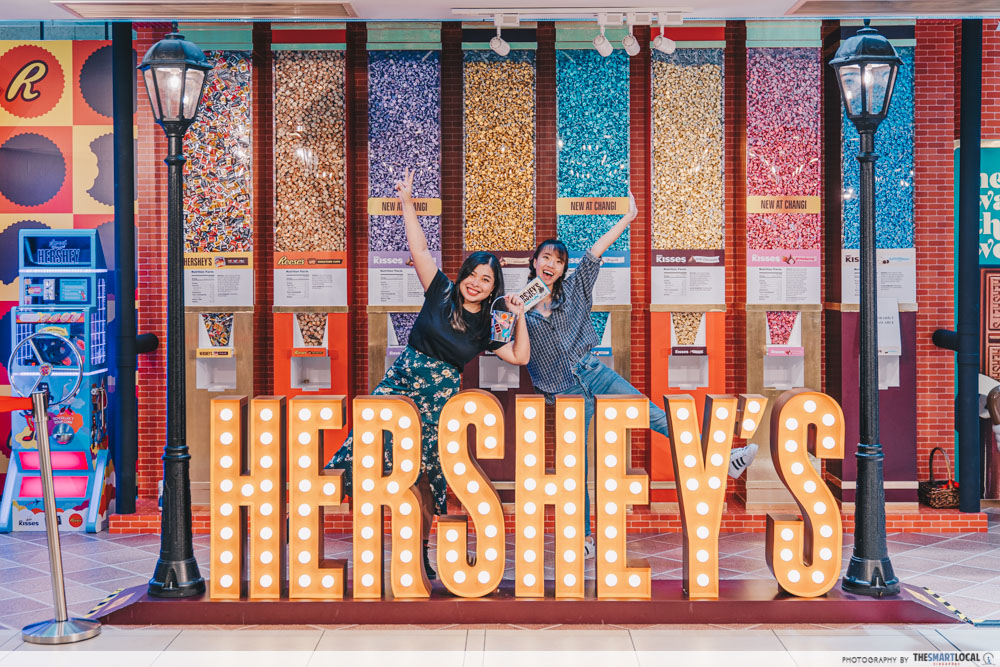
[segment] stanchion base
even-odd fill
[[[92,638],[100,634],[101,630],[101,622],[76,618],[71,618],[65,621],[49,620],[27,625],[22,630],[22,640],[29,643],[54,645],[78,642]]]

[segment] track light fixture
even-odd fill
[[[498,13],[494,15],[494,22],[497,32],[496,36],[491,39],[490,44],[491,49],[500,56],[507,56],[511,49],[510,44],[501,37],[501,25],[505,26],[518,25],[519,19],[516,15],[512,17]]]
[[[612,45],[605,35],[605,29],[607,21],[607,14],[598,14],[598,21],[600,28],[600,34],[594,38],[593,43],[594,47],[602,57],[607,57],[611,55],[613,51],[613,47]]]
[[[676,49],[676,42],[663,34],[664,28],[668,26],[682,26],[683,16],[682,12],[660,12],[657,17],[661,33],[654,39],[651,45],[655,49],[666,54],[672,54]]]
[[[633,27],[635,19],[634,14],[628,14],[627,18],[628,34],[622,39],[622,45],[628,56],[632,57],[636,55],[640,52],[640,46],[633,33]]]

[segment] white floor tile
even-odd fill
[[[736,664],[740,667],[795,667],[796,664],[785,651],[754,651],[736,654],[731,651],[682,651],[636,651],[640,667],[663,667],[667,665],[695,665],[699,667],[732,667]]]
[[[166,648],[180,634],[180,630],[172,629],[153,629],[147,628],[132,630],[104,627],[99,635],[91,639],[59,647],[63,649],[81,652],[98,651],[116,651],[149,652],[158,653]],[[34,652],[51,650],[52,646],[24,643],[17,650]]]
[[[994,663],[1000,662],[1000,628],[975,627],[967,625],[939,630],[939,633],[960,651],[987,651],[995,653]]]
[[[617,667],[642,667],[634,650],[603,650],[599,651],[587,650],[564,650],[540,649],[538,650],[502,650],[488,651],[484,654],[483,667],[510,667],[514,664],[518,667],[580,667],[584,665],[605,665]],[[666,663],[662,662],[646,664],[662,667]],[[673,663],[677,664],[692,664],[690,663]]]
[[[291,650],[231,650],[165,651],[159,654],[152,667],[193,667],[197,666],[216,667],[306,667],[313,656],[313,651]],[[326,665],[333,664],[327,660]]]
[[[782,643],[772,630],[743,630],[736,632],[721,632],[717,629],[699,631],[695,630],[630,630],[636,652],[676,651],[785,651]]]
[[[238,631],[216,630],[182,630],[179,634],[166,648],[166,652],[216,651],[225,652],[311,652],[316,648],[324,631],[316,629],[266,631],[248,630]],[[288,667],[282,662],[277,664]]]
[[[923,651],[935,649],[935,645],[915,630],[908,633],[886,634],[866,633],[862,630],[858,632],[811,630],[804,630],[798,633],[789,633],[785,631],[775,630],[783,645],[789,652],[832,651],[862,653],[892,651]]]
[[[154,651],[98,650],[79,650],[73,644],[56,647],[48,647],[44,652],[24,650],[10,652],[0,663],[5,667],[38,667],[42,665],[46,667],[150,667],[159,654]],[[191,662],[185,667],[192,667]]]
[[[373,630],[343,630],[325,631],[316,648],[317,651],[333,651],[396,652],[400,651],[450,653],[460,654],[465,652],[468,630],[440,630],[402,629],[389,631]]]

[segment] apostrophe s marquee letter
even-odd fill
[[[475,428],[476,456],[481,459],[504,459],[504,414],[501,404],[492,394],[476,389],[461,392],[449,399],[442,410],[439,423],[438,446],[442,467],[449,486],[472,517],[477,536],[476,555],[471,564],[467,556],[468,515],[451,515],[439,517],[437,534],[438,572],[444,586],[455,595],[470,598],[482,597],[492,592],[501,583],[505,561],[505,541],[504,520],[500,498],[491,483],[474,458],[470,456],[467,438],[470,425]]]
[[[715,598],[719,595],[718,540],[725,495],[729,454],[735,433],[746,439],[756,431],[768,399],[762,396],[752,395],[706,397],[702,428],[698,428],[697,409],[694,398],[689,395],[665,396],[670,428],[673,463],[684,530],[683,573],[683,589],[690,598]]]
[[[323,469],[323,431],[344,428],[346,406],[345,396],[305,396],[291,399],[289,403],[288,461],[289,527],[289,598],[294,599],[343,599],[346,560],[324,559],[324,506],[338,506],[342,501],[342,470]]]
[[[809,463],[806,448],[815,456],[822,459],[838,459],[844,456],[844,420],[841,408],[831,397],[818,392],[798,390],[785,392],[778,398],[772,411],[770,440],[771,456],[779,476],[798,504],[803,521],[794,516],[767,516],[766,557],[768,565],[782,589],[798,597],[816,597],[824,594],[832,588],[841,573],[842,519],[835,499],[819,475]]]
[[[250,423],[249,437],[244,441],[243,421],[248,400],[244,396],[223,397],[212,400],[210,435],[211,461],[210,475],[211,531],[211,577],[210,598],[240,600],[242,562],[246,559],[246,570],[249,574],[249,598],[254,599],[280,599],[284,573],[286,536],[284,474],[285,397],[258,397],[250,401],[249,415]],[[249,531],[250,553],[243,554],[244,532]],[[239,510],[246,506],[247,516]]]
[[[390,572],[392,596],[396,598],[429,598],[430,585],[421,561],[421,500],[416,488],[421,462],[421,437],[419,412],[414,402],[405,396],[365,396],[355,398],[353,405],[353,487],[354,499],[353,594],[355,598],[380,599],[382,595],[384,532],[384,507],[390,507],[392,514],[392,548]],[[392,435],[392,470],[389,476],[383,476],[384,433]]]

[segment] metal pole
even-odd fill
[[[117,332],[116,373],[113,404],[114,416],[112,435],[117,492],[116,511],[121,514],[135,513],[137,445],[137,407],[135,378],[136,364],[135,274],[134,173],[135,169],[133,127],[135,73],[132,44],[132,23],[115,21],[112,25],[112,57],[115,195],[115,292],[116,300],[115,327]]]
[[[959,265],[957,281],[958,294],[956,423],[959,436],[958,473],[961,512],[980,512],[979,478],[980,468],[978,397],[980,310],[980,274],[978,258],[979,228],[979,198],[981,117],[982,19],[964,19],[962,23],[961,56],[961,99],[959,175]]]
[[[857,449],[856,529],[853,554],[841,586],[848,592],[876,597],[898,594],[900,589],[888,556],[885,531],[886,527],[883,479],[883,453],[879,438],[877,330],[877,293],[875,217],[874,164],[878,157],[874,150],[874,128],[863,130],[859,128],[860,152],[857,158],[860,164],[860,357],[860,442]]]
[[[100,622],[85,619],[69,618],[67,609],[55,499],[55,494],[49,444],[47,418],[48,391],[37,391],[31,394],[35,426],[35,433],[39,454],[40,475],[43,489],[43,500],[55,614],[55,619],[31,624],[22,629],[22,638],[25,642],[40,644],[60,644],[76,642],[94,637],[101,632]]]
[[[174,598],[195,596],[204,593],[205,585],[193,553],[191,518],[191,501],[189,471],[190,455],[186,444],[184,340],[183,250],[184,234],[181,211],[183,192],[183,142],[184,129],[168,131],[168,155],[165,161],[168,166],[168,201],[167,270],[168,292],[167,327],[167,441],[164,453],[164,488],[161,521],[161,546],[159,559],[148,587],[149,595]]]

